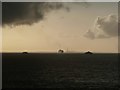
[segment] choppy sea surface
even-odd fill
[[[119,82],[118,63],[118,54],[83,54],[77,53],[71,54],[73,53],[64,54],[66,53],[61,54],[57,53],[31,53],[27,54],[17,53],[3,53],[2,56],[2,76],[3,74],[2,86],[3,90],[5,88],[87,88],[85,87],[92,88],[118,88],[119,86]]]

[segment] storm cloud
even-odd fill
[[[43,19],[45,15],[45,13],[48,13],[49,11],[59,9],[64,7],[62,3],[58,2],[50,3],[52,2],[3,2],[2,5],[2,22],[3,26],[6,25],[15,25],[26,24],[30,25],[39,21]]]
[[[118,19],[117,15],[111,14],[110,15],[103,17],[97,17],[97,19],[95,20],[93,28],[88,30],[84,36],[91,39],[105,38],[109,38],[118,36]]]

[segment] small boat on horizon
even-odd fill
[[[86,52],[84,53],[86,54],[94,54],[92,52],[88,51]]]
[[[62,49],[58,50],[58,53],[64,53],[64,50],[60,50]]]
[[[21,52],[24,54],[28,54],[28,52]]]

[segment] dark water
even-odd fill
[[[32,54],[34,53],[29,54],[11,53],[13,54],[7,53],[9,54],[5,53],[3,55],[3,64],[2,62],[3,67],[2,72],[3,70],[3,82],[2,80],[3,89],[6,88],[82,88],[86,87],[91,88],[115,88],[119,87],[119,82],[118,84],[119,79],[118,70],[118,54],[91,54],[93,55],[85,54],[57,54],[53,53],[49,54]]]

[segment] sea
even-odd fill
[[[10,89],[27,88],[31,89],[42,88],[89,88],[87,89],[96,88],[102,88],[99,90],[103,90],[104,88],[108,88],[117,89],[120,87],[119,80],[119,70],[118,65],[119,61],[118,56],[120,56],[116,53],[97,53],[93,54],[75,53],[3,53],[2,56],[2,89]]]

